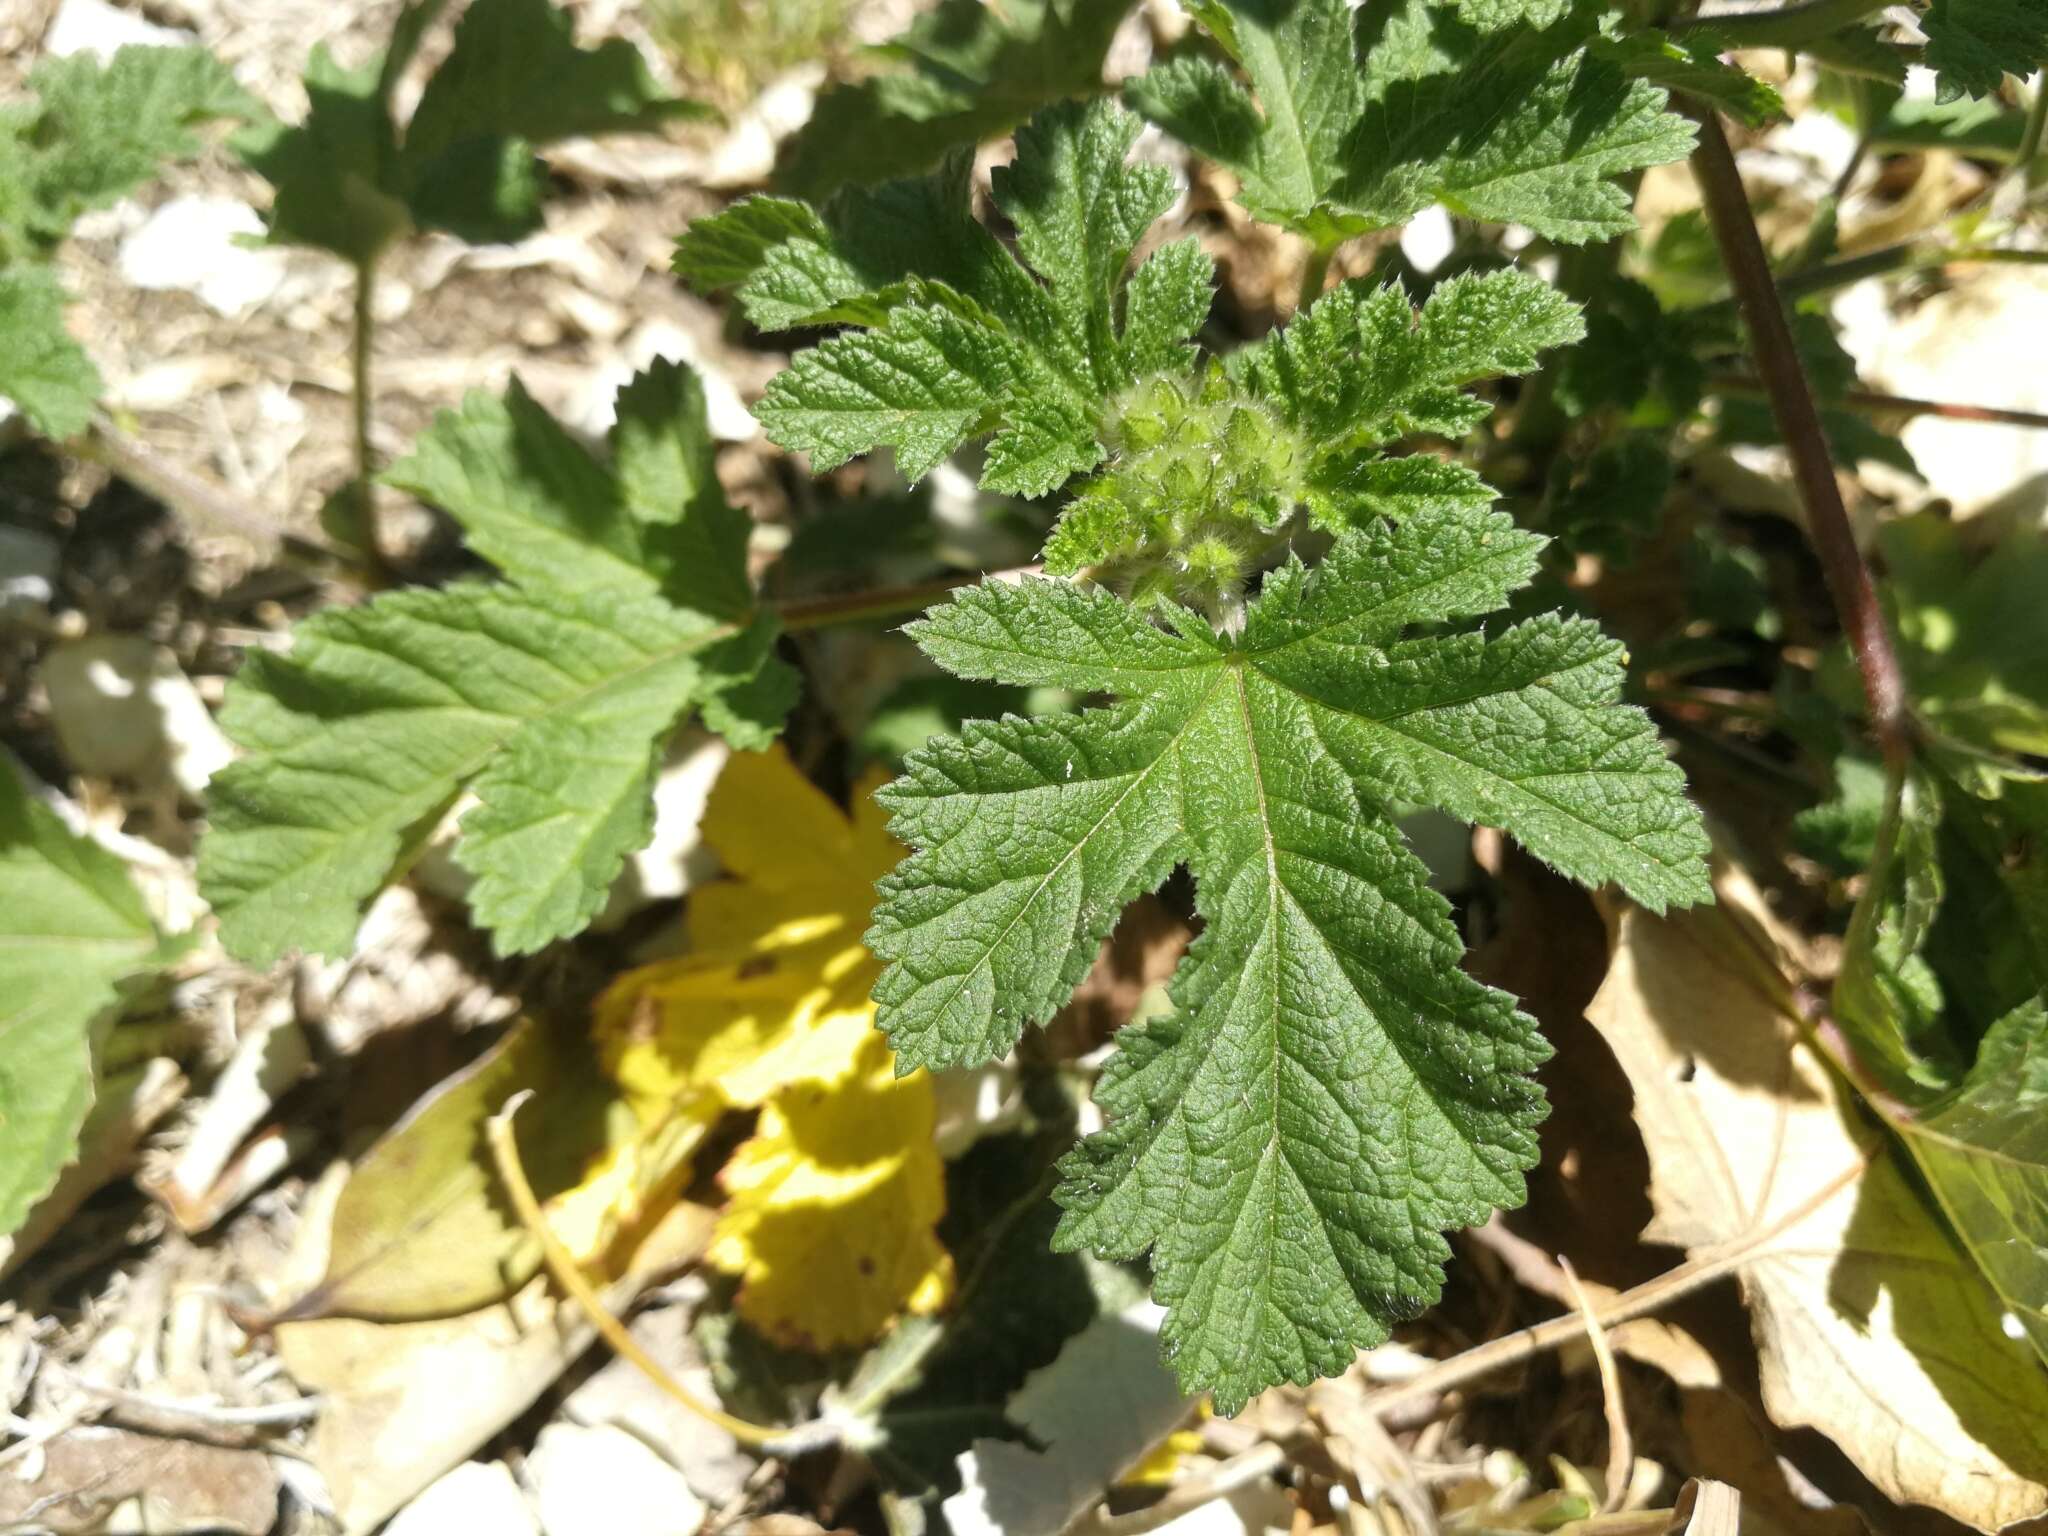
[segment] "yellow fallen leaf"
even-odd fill
[[[1180,1480],[1185,1463],[1203,1452],[1205,1443],[1202,1432],[1196,1428],[1181,1428],[1167,1435],[1119,1479],[1119,1486],[1130,1488],[1166,1488]],[[1206,1399],[1198,1405],[1198,1418],[1204,1420],[1211,1416]]]
[[[664,1216],[689,1176],[689,1159],[724,1109],[714,1096],[702,1095],[676,1102],[667,1118],[651,1122],[619,1105],[627,1124],[620,1126],[604,1152],[591,1161],[579,1182],[542,1204],[551,1229],[577,1261],[588,1264],[602,1258],[624,1239],[633,1240],[650,1222]]]
[[[902,855],[872,801],[873,779],[856,785],[850,817],[804,778],[779,750],[733,757],[709,798],[702,834],[733,877],[695,890],[686,920],[691,952],[623,975],[599,1001],[597,1031],[603,1065],[644,1124],[712,1116],[726,1107],[762,1109],[756,1136],[738,1150],[724,1175],[730,1199],[708,1261],[741,1278],[740,1315],[776,1339],[825,1349],[867,1343],[901,1311],[936,1311],[952,1293],[952,1263],[932,1231],[944,1210],[943,1169],[933,1138],[935,1109],[931,1084],[923,1072],[899,1079],[868,995],[880,968],[861,942],[875,897],[872,883]]]
[[[729,1202],[706,1258],[715,1266],[740,1277],[739,1309],[749,1321],[779,1341],[826,1350],[870,1341],[901,1310],[927,1314],[943,1306],[952,1291],[952,1263],[932,1231],[944,1208],[943,1171],[933,1143],[934,1109],[930,1080],[924,1072],[898,1079],[885,1038],[872,1030],[843,1069],[787,1084],[763,1110],[757,1135],[742,1146],[724,1173]]]
[[[861,942],[874,900],[874,884],[902,855],[871,795],[880,777],[864,778],[855,788],[851,819],[803,777],[780,750],[732,757],[709,798],[702,833],[733,877],[693,891],[686,924],[692,953],[627,973],[598,1002],[597,1033],[604,1066],[634,1104],[661,1115],[675,1099],[713,1088],[733,1107],[758,1107],[782,1082],[815,1073],[821,1060],[849,1062],[872,1027],[871,988],[880,968]]]

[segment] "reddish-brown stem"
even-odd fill
[[[800,631],[918,612],[961,586],[985,580],[1011,580],[1040,571],[1036,565],[983,573],[961,573],[928,582],[894,588],[874,589],[846,594],[788,600],[772,605],[782,630]]]
[[[2048,413],[1931,400],[1863,390],[1849,390],[1840,397],[1839,403],[1854,410],[1875,414],[1925,415],[1960,421],[1989,423],[2048,430]],[[1721,393],[1762,393],[1761,381],[1738,374],[1718,374],[1711,381],[1711,387]]]
[[[1787,317],[1756,226],[1735,159],[1718,115],[1702,108],[1694,113],[1701,129],[1691,164],[1748,333],[1757,371],[1779,431],[1788,448],[1812,539],[1839,617],[1859,667],[1873,731],[1887,759],[1900,761],[1911,748],[1903,678],[1871,576],[1854,539],[1813,395],[1796,350]]]

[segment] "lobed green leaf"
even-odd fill
[[[231,689],[221,723],[247,754],[214,780],[199,876],[231,952],[261,963],[292,947],[345,954],[365,903],[398,874],[445,813],[466,793],[477,802],[461,819],[455,857],[476,877],[469,902],[501,953],[527,952],[575,932],[599,910],[625,857],[649,837],[653,767],[671,728],[693,708],[741,747],[765,746],[791,702],[788,669],[767,657],[774,626],[756,618],[745,566],[747,519],[725,501],[713,472],[700,383],[681,365],[659,362],[621,391],[610,466],[598,462],[515,385],[502,400],[472,394],[460,413],[444,413],[390,479],[445,507],[513,582],[387,593],[356,610],[329,610],[297,626],[289,654],[253,654]]]
[[[1187,863],[1207,929],[1174,981],[1175,1014],[1126,1032],[1098,1095],[1112,1122],[1067,1163],[1060,1242],[1123,1259],[1151,1250],[1169,1355],[1188,1390],[1210,1389],[1225,1413],[1274,1382],[1333,1372],[1435,1298],[1446,1251],[1440,1232],[1519,1199],[1542,1100],[1528,1074],[1546,1052],[1529,1019],[1460,972],[1457,933],[1391,819],[1395,803],[1429,803],[1506,830],[1567,875],[1621,886],[1654,908],[1708,898],[1700,823],[1643,715],[1619,705],[1618,648],[1589,625],[1549,617],[1489,635],[1434,628],[1495,610],[1533,574],[1541,542],[1499,515],[1425,505],[1408,517],[1345,534],[1314,573],[1292,563],[1271,574],[1235,636],[1167,603],[1163,630],[1114,597],[1041,579],[969,590],[911,628],[926,653],[963,677],[1112,694],[1117,702],[1069,716],[979,721],[911,756],[883,798],[912,854],[883,884],[869,945],[887,965],[875,991],[880,1020],[907,1069],[999,1056],[1064,1003],[1127,902]]]
[[[1191,241],[1177,242],[1150,256],[1127,281],[1132,252],[1173,198],[1171,178],[1162,166],[1129,163],[1139,121],[1108,102],[1054,106],[1019,132],[1017,157],[994,175],[994,201],[1018,231],[1016,256],[973,218],[968,160],[957,157],[928,178],[845,192],[819,215],[781,199],[750,199],[693,226],[677,245],[676,269],[703,287],[733,286],[749,319],[768,329],[835,324],[854,328],[802,353],[771,385],[756,413],[778,445],[810,453],[821,471],[876,447],[893,447],[906,474],[918,479],[969,438],[994,433],[981,484],[1006,494],[1041,496],[1104,459],[1104,413],[1139,371],[1189,362],[1188,338],[1206,314],[1214,266]]]
[[[1381,10],[1355,12],[1341,0],[1207,0],[1194,14],[1247,79],[1248,90],[1212,60],[1172,59],[1126,87],[1126,98],[1146,117],[1238,175],[1244,204],[1255,216],[1293,228],[1325,250],[1364,231],[1399,223],[1436,202],[1472,218],[1521,223],[1550,238],[1577,244],[1633,228],[1628,199],[1615,178],[1689,153],[1693,130],[1648,80],[1672,75],[1749,103],[1727,78],[1739,73],[1675,50],[1591,48],[1597,34],[1588,8],[1560,0],[1463,0],[1443,6],[1416,0]]]

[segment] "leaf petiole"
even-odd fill
[[[526,1090],[513,1095],[485,1126],[496,1169],[521,1222],[540,1245],[545,1266],[554,1280],[579,1305],[594,1328],[617,1353],[631,1362],[668,1396],[695,1415],[729,1434],[740,1445],[770,1454],[791,1456],[837,1439],[837,1430],[825,1425],[784,1428],[756,1425],[708,1404],[684,1387],[634,1339],[629,1330],[612,1314],[546,1218],[526,1176],[513,1133],[512,1120],[533,1092]]]

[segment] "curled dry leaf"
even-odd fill
[[[1587,1013],[1625,1069],[1635,1092],[1634,1118],[1649,1151],[1653,1216],[1645,1237],[1737,1260],[1751,1315],[1766,1409],[1781,1426],[1810,1426],[1829,1436],[1882,1493],[1902,1503],[1923,1503],[1986,1531],[2048,1512],[2048,1382],[2026,1345],[2007,1335],[2002,1305],[1913,1183],[1880,1128],[1863,1121],[1785,1009],[1780,957],[1787,949],[1753,884],[1732,870],[1719,879],[1720,907],[1659,919],[1631,906],[1610,911],[1610,972]]]

